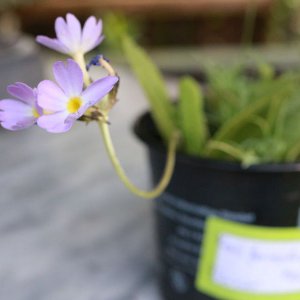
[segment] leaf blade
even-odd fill
[[[127,36],[123,38],[123,51],[131,67],[143,89],[148,99],[153,119],[162,137],[165,141],[169,140],[176,127],[174,118],[175,116],[175,109],[171,103],[161,74],[156,66],[148,55],[145,50],[138,46],[130,37]]]
[[[199,85],[197,81],[190,77],[186,76],[187,77],[183,77],[179,84],[179,93],[178,114],[179,122],[184,142],[184,149],[188,154],[193,155],[200,155],[203,149],[204,144],[207,136],[207,123],[205,115],[203,109],[203,97],[202,92]]]

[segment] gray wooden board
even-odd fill
[[[0,183],[0,299],[21,300],[159,300],[159,296],[156,279],[156,263],[153,228],[152,201],[139,199],[128,192],[118,180],[106,156],[98,128],[95,123],[88,126],[78,122],[68,134],[49,134],[37,128],[15,133],[0,130],[0,166],[1,170]],[[125,168],[132,179],[140,186],[147,188],[148,173],[145,149],[133,136],[130,129],[133,121],[147,106],[145,99],[136,82],[125,68],[118,71],[122,78],[120,96],[120,101],[111,114],[111,127],[116,147]]]

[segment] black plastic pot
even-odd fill
[[[253,166],[244,170],[239,164],[235,163],[196,158],[178,154],[175,171],[170,184],[164,194],[156,200],[156,211],[159,255],[161,262],[161,286],[164,299],[169,300],[202,300],[215,299],[200,293],[194,288],[195,277],[202,240],[204,223],[208,216],[215,215],[225,219],[248,224],[254,224],[262,226],[281,227],[297,227],[299,220],[300,194],[300,164],[269,164]],[[160,179],[165,163],[165,150],[161,143],[149,114],[144,114],[135,125],[135,133],[148,146],[153,182],[155,183]]]

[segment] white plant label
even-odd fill
[[[227,288],[249,293],[258,294],[275,294],[300,292],[300,241],[277,241],[253,239],[246,238],[225,233],[219,236],[215,263],[212,272],[214,282]]]
[[[205,231],[203,241],[200,251],[200,256],[195,284],[196,289],[202,293],[206,294],[221,300],[300,300],[300,229],[296,227],[284,228],[260,226],[229,221],[218,217],[211,217],[206,220]]]

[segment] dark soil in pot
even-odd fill
[[[244,169],[239,164],[235,163],[196,158],[178,153],[174,175],[165,193],[156,200],[156,213],[158,240],[158,247],[161,264],[160,265],[161,285],[164,299],[171,300],[200,300],[217,299],[205,295],[196,290],[194,286],[196,272],[201,250],[203,231],[207,217],[214,215],[224,219],[241,223],[272,227],[296,227],[299,223],[300,191],[300,164],[271,164],[259,165]],[[139,119],[134,128],[137,135],[148,147],[153,183],[159,182],[165,163],[165,150],[159,138],[149,114],[145,114]]]

